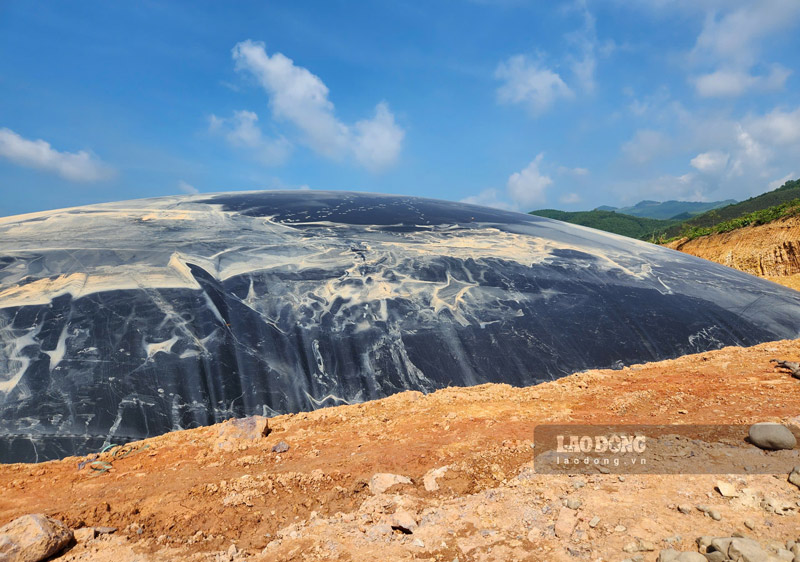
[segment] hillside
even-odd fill
[[[759,276],[795,289],[800,290],[800,216],[789,216],[759,225],[753,225],[691,239],[683,238],[671,241],[666,246]]]
[[[706,228],[756,212],[788,203],[800,197],[800,179],[788,181],[782,186],[772,191],[764,193],[741,202],[712,210],[677,224],[669,226],[665,232],[665,238],[672,238],[681,236],[695,228]]]
[[[596,210],[591,211],[571,212],[552,209],[544,209],[530,212],[530,214],[563,221],[593,228],[638,239],[650,239],[659,235],[676,222],[674,221],[653,219],[622,214],[616,212]]]
[[[726,537],[740,532],[776,550],[798,537],[798,489],[786,480],[788,471],[752,470],[731,474],[701,474],[710,443],[681,440],[676,435],[652,445],[656,460],[677,459],[683,470],[669,474],[604,473],[599,470],[573,476],[538,473],[534,465],[533,431],[543,424],[734,424],[745,429],[749,423],[772,420],[797,425],[800,400],[797,380],[772,368],[770,358],[800,359],[800,340],[767,343],[750,348],[735,347],[617,370],[591,370],[526,389],[500,385],[445,389],[428,395],[410,391],[377,401],[270,418],[267,437],[239,436],[230,432],[233,423],[170,433],[102,454],[96,463],[75,457],[41,464],[0,465],[0,522],[28,513],[46,513],[86,533],[57,562],[153,562],[163,560],[210,562],[337,560],[519,561],[639,560],[654,562],[662,549],[698,552],[697,536]],[[765,452],[741,440],[726,444],[721,457],[754,467],[795,462],[794,451]]]
[[[599,207],[595,210],[602,210],[613,211],[622,214],[633,216],[665,220],[669,219],[676,220],[684,220],[717,208],[724,207],[736,203],[736,200],[730,199],[729,200],[710,202],[694,202],[673,200],[662,202],[647,200],[642,201],[632,206],[619,208],[604,206]]]

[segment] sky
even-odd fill
[[[0,0],[0,216],[94,203],[179,194],[268,189],[347,190],[424,196],[522,211],[543,208],[578,210],[633,204],[643,199],[708,201],[751,197],[800,176],[800,2],[794,0],[575,0],[567,2],[504,0],[177,2],[29,2]]]

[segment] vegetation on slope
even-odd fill
[[[736,203],[736,200],[730,199],[729,200],[712,202],[693,202],[672,200],[663,202],[644,200],[632,206],[619,208],[609,207],[599,207],[595,210],[601,210],[614,211],[620,214],[658,219],[685,220],[714,209],[727,206]]]
[[[681,231],[680,237],[691,240],[703,236],[728,232],[748,226],[755,226],[768,223],[781,218],[791,216],[800,215],[800,197],[778,205],[758,210],[736,218],[718,223],[708,227],[694,226]]]
[[[704,235],[696,233],[705,228],[712,228],[725,223],[732,223],[725,227],[731,230],[753,223],[742,223],[738,226],[731,226],[737,223],[737,219],[743,219],[747,216],[761,211],[765,211],[764,217],[773,216],[779,219],[782,211],[769,209],[780,206],[800,198],[800,179],[788,181],[782,186],[772,191],[759,195],[738,203],[709,211],[680,223],[668,227],[661,238],[672,239],[691,235],[695,237]]]
[[[551,209],[531,211],[531,214],[563,221],[639,239],[647,239],[656,238],[670,226],[676,221],[654,219],[632,216],[610,211],[592,210],[594,211],[572,212]]]

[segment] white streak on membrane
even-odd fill
[[[66,351],[66,343],[68,326],[66,323],[60,335],[56,348],[51,351],[42,351],[50,357],[50,363],[49,367],[51,372],[60,363],[64,356]]]

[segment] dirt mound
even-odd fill
[[[800,360],[800,340],[768,343],[751,348],[732,348],[614,371],[589,371],[526,389],[500,385],[445,389],[429,395],[407,392],[374,402],[270,418],[268,436],[255,439],[230,439],[226,424],[167,434],[88,458],[72,458],[35,465],[0,466],[0,525],[26,513],[42,512],[62,520],[72,527],[113,526],[120,530],[77,544],[62,560],[330,560],[569,560],[641,556],[654,561],[659,548],[694,549],[697,535],[729,536],[738,531],[764,540],[798,538],[798,488],[772,475],[616,475],[599,473],[574,477],[537,474],[533,469],[533,428],[542,423],[614,423],[747,424],[759,421],[797,421],[800,410],[800,382],[772,368],[770,358]],[[382,491],[374,476],[383,473],[409,478]],[[720,478],[738,490],[737,498],[725,498],[714,490]],[[693,506],[686,514],[676,508],[684,503]],[[396,479],[384,475],[383,485]]]
[[[759,276],[795,289],[800,289],[800,217],[790,217],[759,226],[750,226],[725,233],[705,236],[692,240],[682,239],[671,242],[666,246]]]

